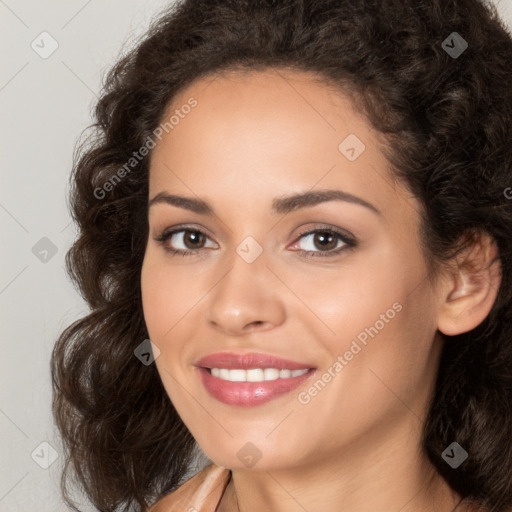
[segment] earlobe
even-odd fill
[[[496,299],[501,281],[501,267],[496,242],[486,233],[476,232],[471,235],[471,242],[469,246],[454,262],[454,270],[446,274],[439,289],[439,304],[438,329],[444,334],[450,336],[457,335],[471,330],[478,326],[489,314]]]

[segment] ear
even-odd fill
[[[488,315],[496,299],[501,281],[501,267],[496,243],[492,237],[483,231],[474,231],[469,234],[470,245],[465,251],[454,258],[451,263],[451,269],[445,273],[438,288],[439,307],[438,312],[438,328],[443,334],[451,336],[467,332],[478,326]]]

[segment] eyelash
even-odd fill
[[[333,228],[321,227],[298,234],[297,241],[309,235],[320,233],[327,233],[331,235],[335,235],[337,239],[342,241],[345,245],[337,249],[328,251],[308,251],[298,250],[299,255],[304,258],[314,258],[318,257],[325,258],[333,257],[339,255],[342,251],[351,250],[357,246],[356,241],[345,234]],[[209,238],[205,233],[198,229],[185,227],[181,227],[168,231],[163,231],[159,236],[155,237],[155,241],[163,244],[175,234],[183,232],[190,232],[202,234]],[[164,250],[174,255],[191,256],[195,254],[203,248],[191,250],[173,249],[164,245]]]

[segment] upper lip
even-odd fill
[[[296,369],[313,368],[309,363],[302,363],[284,359],[276,356],[260,353],[252,353],[238,354],[230,352],[221,352],[207,355],[198,360],[195,365],[200,367],[209,368],[243,369],[262,368],[270,368],[296,370]]]

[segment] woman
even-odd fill
[[[205,511],[470,511],[512,511],[512,321],[511,294],[512,40],[493,9],[476,0],[240,1],[185,0],[157,19],[144,39],[110,71],[96,111],[98,137],[84,149],[72,176],[72,210],[81,233],[68,254],[68,268],[92,311],[63,332],[53,352],[54,412],[75,477],[98,510]],[[207,467],[192,470],[196,447],[207,456]],[[67,503],[73,506],[66,489],[67,466],[61,483]]]

